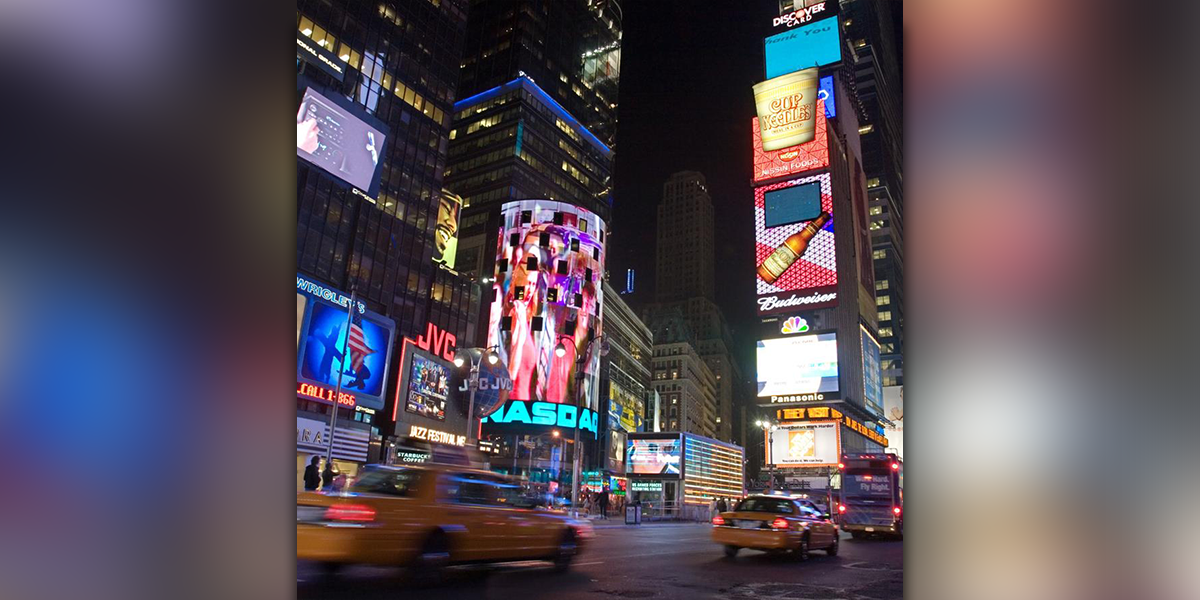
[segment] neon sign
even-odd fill
[[[456,348],[456,336],[446,331],[441,329],[432,323],[427,323],[427,329],[425,334],[417,337],[414,343],[421,349],[439,356],[447,360],[453,360]]]
[[[798,316],[794,316],[785,320],[781,326],[780,332],[783,334],[789,334],[807,332],[809,328],[807,321],[803,318]]]
[[[333,404],[334,402],[335,390],[308,383],[300,382],[298,386],[297,394],[304,397],[326,403]],[[338,404],[349,407],[356,407],[356,400],[353,394],[342,392],[338,397]]]
[[[438,443],[459,446],[465,446],[466,442],[466,436],[462,435],[458,435],[447,432],[416,425],[411,425],[409,435],[413,438]]]
[[[790,421],[824,419],[831,419],[840,421],[847,427],[886,447],[888,446],[888,439],[873,428],[869,428],[862,423],[848,416],[836,409],[828,407],[807,407],[805,408],[787,408],[777,410],[777,418],[781,421]]]
[[[536,401],[512,400],[492,414],[484,418],[482,422],[491,425],[526,425],[549,426],[567,429],[575,427],[578,413],[578,428],[594,433],[593,437],[598,437],[597,420],[597,412],[587,409],[578,410],[575,406],[558,403]]]

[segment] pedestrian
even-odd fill
[[[600,518],[607,520],[608,499],[607,493],[603,490],[598,493],[599,499]]]
[[[338,474],[335,478],[333,482],[333,490],[340,492],[345,490],[347,486],[348,482],[348,477],[346,473],[343,472]]]
[[[717,503],[717,511],[720,513],[727,512],[728,508],[727,504],[724,498],[720,498]]]
[[[309,465],[306,466],[304,473],[304,489],[307,491],[315,491],[319,487],[320,481],[319,468],[320,456],[313,456]]]
[[[324,469],[321,475],[322,483],[322,491],[331,491],[333,481],[336,475],[332,467],[332,461],[327,461]]]

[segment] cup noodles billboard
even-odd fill
[[[757,114],[761,130],[760,138],[764,149],[770,151],[783,149],[812,141],[815,129],[819,81],[819,70],[814,67],[783,75],[762,82],[753,86]]]
[[[828,134],[826,122],[827,113],[824,105],[825,99],[817,99],[815,131],[813,140],[806,143],[773,151],[763,150],[758,117],[752,119],[753,172],[753,182],[756,183],[780,177],[795,175],[814,170],[827,168],[829,164]]]
[[[813,175],[755,188],[756,290],[760,314],[789,309],[810,309],[834,306],[837,302],[837,279],[832,192],[829,172]],[[785,196],[781,202],[774,202],[775,198],[798,186],[816,186],[819,190],[819,204],[790,214],[807,219],[769,228],[767,222],[778,222],[767,214],[774,210],[791,210],[793,204],[804,201],[805,195]]]
[[[583,406],[598,411],[599,344],[589,344],[589,340],[601,335],[602,276],[604,265],[604,223],[596,214],[570,204],[547,200],[519,200],[502,205],[502,223],[496,255],[495,279],[489,322],[488,346],[498,345],[498,352],[508,365],[513,385],[510,399],[574,404],[576,400],[575,377],[577,357],[584,352],[585,372],[593,375],[584,379]],[[566,349],[564,357],[555,356],[555,349],[561,340]]]

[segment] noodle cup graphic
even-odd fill
[[[816,104],[819,82],[819,70],[815,67],[763,81],[753,87],[758,118],[760,125],[763,151],[772,151],[787,148],[812,141],[815,136]]]

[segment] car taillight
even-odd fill
[[[898,516],[899,515],[901,514],[901,508],[899,507],[893,507],[893,513]]]
[[[369,506],[358,504],[337,504],[329,507],[325,513],[325,519],[333,521],[368,522],[375,520],[376,510]]]
[[[891,463],[891,468],[894,470],[898,470],[899,468],[899,464],[897,463]]]
[[[725,524],[725,520],[719,515],[715,515],[712,520],[712,524],[715,526],[721,526]]]
[[[844,463],[839,462],[837,466],[839,470],[841,470],[845,468],[845,467]]]
[[[789,529],[789,524],[787,520],[781,517],[774,519],[771,524],[772,529]]]
[[[847,512],[846,511],[846,506],[844,505],[839,504],[838,508],[838,512],[841,513]]]

